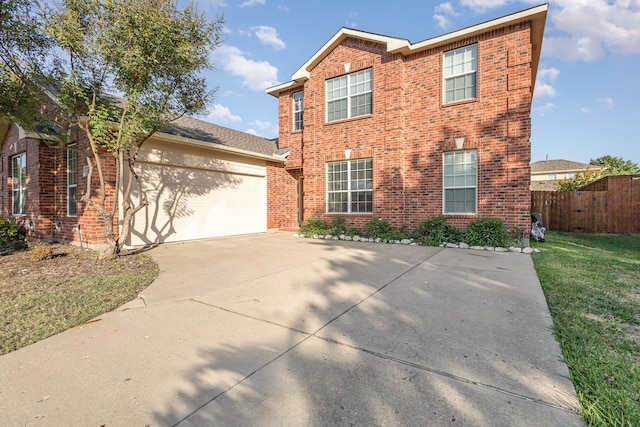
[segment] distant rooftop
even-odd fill
[[[556,160],[548,160],[538,161],[531,164],[531,173],[539,173],[562,172],[567,172],[583,170],[590,168],[591,169],[598,169],[595,166],[583,163],[560,159]]]

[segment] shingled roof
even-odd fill
[[[531,164],[531,173],[542,173],[557,172],[568,171],[568,172],[588,169],[595,169],[596,167],[591,165],[578,162],[571,161],[559,159],[560,160],[548,160],[538,161]]]
[[[162,133],[193,139],[198,141],[207,142],[267,155],[271,155],[279,153],[275,141],[244,132],[238,131],[200,120],[191,117],[183,116],[171,123],[171,125]]]

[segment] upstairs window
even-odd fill
[[[449,51],[444,53],[444,95],[445,103],[448,103],[477,98],[477,46],[476,44]]]
[[[371,114],[372,112],[372,73],[371,68],[331,79],[326,81],[327,118],[327,122],[351,118]]]
[[[477,154],[476,150],[462,150],[458,151],[444,152],[444,172],[443,176],[444,204],[444,214],[475,214],[477,211]]]
[[[27,179],[26,158],[26,153],[22,153],[12,157],[12,215],[26,215],[26,183]]]
[[[75,144],[68,147],[67,152],[67,216],[72,217],[77,217],[77,150]]]
[[[327,213],[372,213],[372,159],[367,159],[349,160],[327,163]]]
[[[293,109],[294,123],[293,130],[298,131],[303,130],[303,112],[304,108],[303,99],[303,94],[305,94],[301,91],[293,94]]]

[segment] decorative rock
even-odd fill
[[[411,242],[410,245],[411,246],[419,246],[420,244],[415,242]]]
[[[522,253],[529,254],[530,254],[534,253],[534,249],[530,247],[526,247],[522,249]]]
[[[536,248],[534,248],[533,251],[535,253],[540,253],[540,250]]]
[[[339,237],[340,240],[345,240],[345,235],[343,234],[342,233]]]
[[[485,247],[481,246],[471,246],[470,249],[475,250],[485,250]]]
[[[333,236],[332,240],[339,240],[339,237],[337,236]]]
[[[509,249],[500,247],[496,247],[495,246],[494,251],[499,252],[508,252],[508,250]]]
[[[361,237],[357,235],[355,236],[353,236],[353,241],[360,241],[361,239]]]
[[[332,235],[328,234],[324,236],[324,239],[326,240],[330,240],[334,237]]]
[[[298,238],[301,236],[299,234],[295,233],[293,235],[294,238]]]
[[[374,239],[373,238],[369,238],[368,241],[368,242],[373,243],[374,241]]]
[[[380,238],[376,238],[375,241],[375,243],[381,243],[382,239]]]
[[[405,245],[409,245],[411,242],[411,240],[409,239],[402,239],[401,242],[401,244]]]
[[[469,249],[469,245],[463,242],[460,242],[459,245],[460,248],[463,249]]]
[[[350,236],[345,236],[345,240],[348,241],[352,241],[352,237]]]
[[[520,253],[522,252],[522,249],[517,247],[512,247],[514,246],[508,248],[508,250],[509,252]]]
[[[452,243],[448,243],[444,246],[447,248],[459,248],[459,245],[457,244]]]

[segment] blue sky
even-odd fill
[[[264,92],[266,88],[289,81],[292,74],[343,26],[417,42],[539,5],[542,1],[520,0],[460,0],[438,1],[410,0],[383,1],[327,0],[198,0],[196,8],[212,18],[225,14],[224,41],[212,57],[216,70],[205,75],[210,86],[219,88],[212,111],[204,119],[220,125],[270,138],[277,137],[277,100]],[[550,4],[532,109],[532,160],[563,159],[584,162],[607,154],[624,158],[640,164],[640,71],[640,0],[551,0]]]

